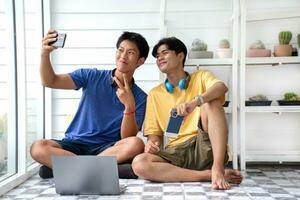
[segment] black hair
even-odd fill
[[[167,46],[169,50],[174,50],[176,53],[176,55],[182,52],[183,53],[184,53],[183,65],[183,67],[185,62],[187,53],[187,49],[185,45],[182,41],[175,37],[169,37],[167,38],[163,38],[155,45],[153,49],[152,54],[155,57],[157,57],[157,52],[158,48],[162,45],[166,45]]]
[[[139,58],[143,58],[142,57],[146,60],[146,59],[148,56],[149,50],[149,46],[146,40],[143,36],[138,33],[125,31],[125,32],[121,33],[123,34],[118,38],[117,44],[116,42],[116,47],[119,48],[120,44],[125,40],[129,40],[129,41],[134,43],[138,48],[139,52]]]

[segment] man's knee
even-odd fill
[[[134,154],[136,155],[142,153],[144,150],[144,143],[140,138],[136,137],[129,137],[131,138],[127,138],[126,144],[129,148],[128,147],[129,154]]]
[[[35,160],[39,160],[45,156],[46,156],[47,152],[47,148],[51,145],[49,141],[47,140],[37,140],[39,141],[35,141],[31,146],[30,151],[31,157]]]
[[[136,156],[133,160],[132,164],[132,168],[135,174],[140,177],[144,179],[150,178],[148,176],[148,173],[150,173],[150,164],[149,155],[148,153],[144,153]]]

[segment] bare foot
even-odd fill
[[[224,175],[226,180],[230,183],[233,184],[240,184],[242,182],[243,178],[243,177],[240,172],[241,171],[230,169],[225,169],[225,175]]]
[[[212,188],[214,189],[221,190],[225,190],[230,189],[230,185],[225,178],[225,174],[223,170],[220,170],[212,168],[211,174]]]
[[[212,169],[211,179],[212,181],[212,187],[213,189],[222,190],[226,190],[231,188],[231,187],[230,183],[235,184],[240,184],[243,178],[238,170],[226,169],[224,173],[223,174],[223,170],[216,170]]]

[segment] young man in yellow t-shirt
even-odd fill
[[[150,180],[164,182],[193,181],[212,181],[212,188],[217,189],[230,189],[230,183],[238,184],[242,181],[242,177],[239,171],[230,169],[224,169],[225,164],[228,160],[226,149],[228,133],[224,110],[222,106],[224,102],[224,96],[228,89],[225,84],[208,71],[200,71],[190,74],[184,71],[184,64],[187,52],[186,46],[178,39],[174,37],[161,39],[154,47],[152,54],[156,58],[156,62],[161,72],[165,73],[167,77],[166,81],[151,90],[148,96],[144,126],[144,135],[148,137],[148,141],[145,147],[145,152],[134,158],[133,165],[134,171],[139,177]],[[160,150],[160,145],[170,117],[170,112],[174,107],[177,111],[178,115],[185,116],[177,136],[170,139],[165,149]]]

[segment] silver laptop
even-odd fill
[[[90,195],[99,195],[103,194],[108,195],[117,195],[125,190],[125,186],[120,187],[119,182],[119,178],[117,166],[117,162],[116,157],[112,156],[52,156],[53,171],[56,193],[64,195],[73,195],[77,194]]]

